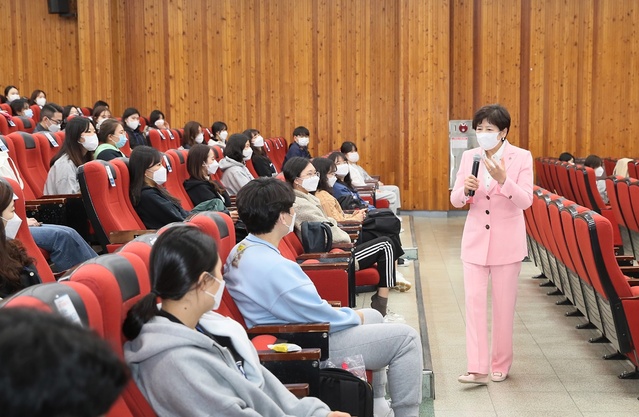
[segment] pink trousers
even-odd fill
[[[467,372],[485,374],[491,372],[500,372],[507,374],[512,363],[513,357],[513,328],[517,289],[518,276],[521,269],[521,262],[504,265],[484,266],[463,262],[466,315]],[[492,281],[492,354],[488,342],[487,294],[489,279]]]

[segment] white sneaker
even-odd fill
[[[401,292],[405,292],[411,289],[412,287],[412,283],[411,283],[405,279],[402,273],[398,272],[396,272],[396,284],[393,288]]]
[[[406,323],[406,321],[403,315],[396,313],[392,312],[391,310],[387,309],[387,313],[383,321],[386,323]]]
[[[412,264],[412,260],[406,259],[404,259],[402,264],[398,264],[398,267],[407,267],[411,265]]]

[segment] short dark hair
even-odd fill
[[[472,128],[474,129],[485,120],[491,124],[497,126],[500,131],[507,129],[506,136],[509,133],[511,124],[511,118],[507,109],[499,104],[494,104],[481,107],[475,114],[472,123]]]
[[[311,161],[309,159],[301,157],[293,157],[286,162],[282,168],[282,171],[286,180],[289,184],[293,185],[295,180],[299,177],[301,173],[308,165]]]
[[[213,134],[213,138],[215,138],[216,134],[224,130],[228,129],[227,125],[223,122],[221,121],[217,121],[212,124],[211,131],[212,136]]]
[[[327,158],[334,162],[339,158],[347,162],[348,160],[345,154],[344,153],[335,151],[331,153]],[[350,189],[354,191],[352,184],[352,180],[349,172],[342,180],[338,177],[338,182],[340,182],[344,184]]]
[[[157,109],[151,112],[149,116],[150,127],[156,128],[155,123],[156,121],[160,119],[164,119],[165,121],[165,116],[163,112]]]
[[[289,212],[295,201],[295,195],[289,184],[275,178],[261,177],[251,181],[241,188],[237,195],[236,201],[239,218],[245,223],[248,233],[258,234],[262,234],[271,232],[276,224],[281,213]]]
[[[127,108],[126,108],[122,116],[122,121],[124,121],[129,117],[135,114],[139,114],[137,115],[140,116],[140,112],[135,108],[131,107]]]
[[[567,152],[563,152],[559,157],[559,161],[568,162],[572,160],[574,160],[574,156],[571,154]]]
[[[111,113],[108,107],[106,106],[98,106],[93,108],[92,116],[93,120],[97,122],[97,120],[104,111],[109,111],[107,112]]]
[[[246,145],[246,141],[250,141],[250,137],[240,133],[236,133],[231,135],[228,139],[225,147],[224,148],[224,156],[229,158],[238,162],[243,162],[243,150]]]
[[[100,127],[98,134],[99,143],[108,143],[108,138],[110,135],[114,135],[118,125],[123,126],[122,122],[121,122],[116,119],[108,119],[103,121]]]
[[[332,170],[336,170],[336,164],[331,160],[327,158],[317,157],[312,160],[312,163],[319,175],[320,180],[317,189],[326,191],[332,194],[332,188],[329,184],[327,174]]]
[[[4,92],[4,96],[7,98],[9,91],[14,88],[17,90],[19,90],[16,86],[12,85],[9,85],[5,87]]]
[[[306,127],[302,126],[299,126],[295,128],[293,132],[293,136],[310,136],[310,132],[309,131]]]
[[[130,340],[135,339],[139,334],[144,324],[157,315],[156,298],[158,296],[164,299],[179,300],[197,284],[200,275],[204,272],[212,272],[220,260],[215,240],[193,225],[183,224],[179,226],[170,228],[160,234],[151,251],[149,271],[153,292],[140,299],[129,311],[123,325],[123,333]]]
[[[356,145],[354,142],[348,141],[344,141],[346,142],[343,142],[340,149],[341,153],[346,154],[353,151],[357,151],[358,150]]]
[[[0,309],[0,356],[4,360],[0,370],[0,380],[3,381],[0,399],[5,417],[31,416],[36,417],[96,417],[107,413],[124,388],[128,380],[128,373],[126,367],[107,343],[90,330],[81,327],[58,315],[37,310],[16,307]]]
[[[53,118],[54,114],[58,112],[62,114],[64,110],[61,107],[54,103],[47,103],[42,108],[40,114],[40,121],[42,121],[45,117],[51,119]]]
[[[584,162],[584,166],[593,168],[598,168],[602,166],[603,166],[603,162],[601,158],[597,155],[591,154],[586,158]]]
[[[21,112],[25,109],[25,105],[27,108],[29,107],[28,102],[28,100],[24,98],[20,98],[15,100],[10,103],[10,106],[14,116],[17,116],[19,112]]]
[[[94,109],[98,107],[106,107],[107,109],[110,107],[108,103],[102,100],[99,100],[94,103],[93,108]]]

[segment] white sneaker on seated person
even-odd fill
[[[396,284],[393,288],[401,292],[405,292],[411,289],[412,287],[412,283],[405,279],[402,273],[398,272],[396,272]]]

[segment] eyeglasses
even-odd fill
[[[303,176],[300,176],[300,178],[310,178],[314,176],[320,177],[318,176],[320,176],[319,172],[315,171],[314,172],[310,172]]]
[[[55,124],[60,125],[62,122],[61,118],[60,120],[57,120],[49,118],[49,120]]]

